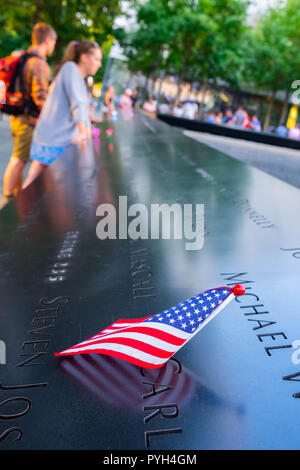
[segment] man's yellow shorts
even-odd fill
[[[13,152],[12,157],[18,158],[20,160],[25,163],[29,162],[30,151],[34,127],[31,125],[23,122],[21,118],[15,116],[11,116],[11,129],[13,140]]]

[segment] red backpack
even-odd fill
[[[7,114],[13,115],[28,114],[37,115],[38,111],[34,109],[34,105],[33,100],[25,100],[24,95],[23,75],[23,71],[25,64],[28,59],[38,55],[25,51],[21,51],[20,53],[11,55],[0,60],[0,111]]]

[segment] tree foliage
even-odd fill
[[[214,80],[221,75],[230,82],[238,85],[239,81],[238,71],[242,56],[242,36],[246,28],[245,23],[247,1],[236,0],[149,0],[145,2],[134,2],[137,9],[137,15],[138,29],[129,33],[117,30],[117,37],[129,59],[129,65],[132,70],[141,70],[147,74],[163,69],[167,72],[178,75],[181,80],[209,78]],[[168,58],[164,57],[164,51],[168,52]]]
[[[120,0],[15,0],[0,0],[0,57],[6,56],[16,49],[22,49],[27,48],[30,44],[32,27],[35,23],[40,21],[48,23],[54,28],[58,36],[53,61],[58,62],[67,43],[72,40],[90,39],[96,41],[106,49],[108,44],[112,43],[113,37],[113,25],[115,17],[120,13]]]
[[[249,51],[245,59],[247,65],[246,80],[249,86],[256,90],[260,90],[271,93],[271,95],[264,125],[266,131],[269,126],[276,91],[285,91],[285,101],[282,112],[280,123],[284,123],[288,106],[289,93],[291,89],[292,80],[297,79],[300,75],[300,0],[289,0],[286,2],[279,1],[275,7],[270,7],[260,19],[256,27],[252,32],[251,40],[249,44]]]
[[[300,15],[299,11],[300,5],[300,0],[292,0],[286,5],[279,5],[275,8],[270,8],[260,20],[255,31],[253,32],[252,43],[252,52],[248,57],[249,75],[248,80],[253,82],[257,89],[258,88],[275,92],[278,90],[285,90],[290,88],[293,76],[299,76],[300,70]]]

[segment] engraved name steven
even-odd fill
[[[38,307],[34,311],[34,315],[31,321],[32,327],[27,332],[28,338],[21,344],[21,352],[17,355],[21,358],[15,366],[19,368],[38,367],[45,365],[47,356],[50,355],[48,351],[57,317],[62,308],[65,304],[70,302],[70,297],[64,296],[57,296],[59,297],[40,298]],[[39,383],[6,384],[0,383],[1,396],[0,409],[0,421],[14,421],[29,413],[32,407],[32,401],[26,396],[24,396],[24,390],[47,387],[49,382],[37,382]],[[6,428],[2,433],[0,428],[0,443],[11,435],[15,436],[16,441],[20,441],[23,435],[23,431],[21,427],[12,426]],[[11,396],[10,391],[20,390],[20,395]],[[9,404],[9,412],[5,409]]]

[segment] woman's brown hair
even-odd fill
[[[63,64],[69,61],[72,61],[78,64],[80,60],[81,55],[91,53],[92,50],[101,47],[97,43],[89,40],[85,40],[81,41],[71,41],[67,46],[65,50],[64,55],[60,64],[55,69],[55,75],[58,73]]]

